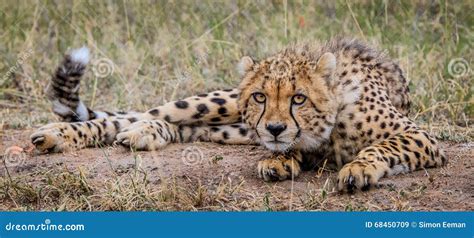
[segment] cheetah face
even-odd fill
[[[329,52],[320,57],[318,61],[314,62],[286,56],[282,57],[277,56],[269,58],[259,63],[254,63],[250,57],[243,57],[240,64],[243,70],[244,78],[240,85],[239,109],[245,122],[255,129],[262,143],[270,150],[284,152],[294,148],[307,150],[316,149],[321,142],[328,139],[334,123],[336,110],[334,109],[328,84],[335,69],[336,61],[335,56]]]

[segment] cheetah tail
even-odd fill
[[[47,94],[53,105],[53,109],[54,113],[61,117],[62,121],[70,122],[83,121],[110,116],[106,113],[97,111],[95,112],[89,108],[81,101],[79,96],[80,82],[81,78],[84,74],[90,59],[90,53],[88,47],[83,47],[78,49],[73,50],[68,54],[66,54],[62,62],[57,68],[55,73],[52,77],[51,82],[47,90]]]

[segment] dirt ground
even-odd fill
[[[74,152],[60,154],[36,155],[32,150],[28,137],[31,131],[6,130],[2,133],[0,151],[6,151],[14,155],[0,167],[0,174],[3,179],[0,185],[0,209],[5,210],[268,210],[438,210],[474,210],[474,144],[443,142],[442,145],[449,159],[449,164],[446,168],[424,170],[382,179],[378,188],[374,188],[367,192],[357,192],[353,194],[340,194],[333,189],[336,173],[324,170],[305,172],[293,181],[268,183],[257,178],[256,169],[257,161],[266,155],[267,151],[257,146],[232,146],[209,143],[173,144],[160,151],[152,152],[132,152],[122,147],[92,148]],[[13,153],[11,147],[18,152]]]

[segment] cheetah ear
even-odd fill
[[[336,68],[336,58],[333,53],[328,52],[326,53],[324,53],[319,59],[317,63],[317,71],[321,72],[324,75],[332,75],[334,72]]]
[[[251,57],[247,56],[243,56],[237,66],[237,69],[239,73],[242,77],[253,68],[254,63],[255,64],[253,59]]]

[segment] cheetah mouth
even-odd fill
[[[268,141],[264,141],[264,144],[266,148],[272,151],[285,151],[289,149],[292,145],[292,143],[288,142],[286,142],[278,140],[272,140]]]
[[[272,140],[274,141],[269,141],[269,143],[280,144],[285,144],[287,143],[282,141],[276,140]]]

